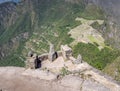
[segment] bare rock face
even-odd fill
[[[36,70],[28,69],[22,73],[24,76],[29,76],[37,78],[44,80],[48,80],[49,81],[57,79],[57,75],[54,74],[46,70],[42,70],[38,69]]]
[[[101,75],[98,71],[93,68],[88,64],[84,62],[80,64],[74,64],[70,59],[66,61],[64,59],[61,55],[60,57],[59,57],[55,60],[52,62],[51,62],[48,60],[43,61],[42,63],[42,67],[38,69],[28,69],[16,67],[0,67],[0,89],[4,91],[120,91],[120,85],[104,75]],[[32,63],[33,63],[34,55],[33,56],[32,60],[30,57],[29,62]],[[78,58],[79,61],[83,58],[79,55]],[[64,71],[63,69],[64,67]]]
[[[28,52],[28,57],[32,57],[33,56],[33,52],[31,51]]]
[[[56,81],[58,80],[54,81],[50,81],[50,79],[47,79],[55,76],[51,76],[51,74],[47,77],[46,73],[42,71],[39,72],[39,70],[34,71],[30,70],[26,70],[26,72],[24,68],[10,67],[1,67],[0,70],[0,89],[4,91],[112,91],[110,90],[109,90],[101,85],[99,85],[99,83],[92,82],[87,80],[85,81],[82,79],[76,76],[69,75],[64,77],[63,79]],[[31,76],[29,75],[25,75],[27,74],[28,74],[28,73],[32,75]],[[42,79],[40,78],[44,78],[44,80]],[[45,77],[43,76],[46,75]],[[46,77],[46,81],[45,79]],[[38,76],[40,77],[37,77]]]
[[[76,60],[75,61],[76,64],[79,64],[83,62],[82,58],[83,57],[79,54]]]
[[[72,49],[67,45],[61,45],[61,48],[62,54],[65,60],[70,58],[68,57],[71,57],[72,55]]]
[[[81,91],[110,91],[110,89],[106,87],[99,83],[89,80],[85,80],[82,85],[81,89],[83,90]]]
[[[110,89],[105,87],[101,84],[91,80],[83,79],[79,77],[70,75],[66,76],[61,80],[61,85],[72,88],[82,91],[110,91]]]
[[[84,80],[79,77],[74,76],[70,75],[66,76],[61,80],[61,85],[72,88],[77,89],[79,90],[81,85],[83,81]]]

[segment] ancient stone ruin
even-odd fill
[[[94,68],[87,63],[88,62],[83,61],[82,56],[79,54],[77,58],[74,58],[72,53],[72,49],[67,45],[61,45],[60,51],[55,51],[54,46],[52,43],[50,46],[49,53],[47,53],[40,55],[34,54],[31,50],[28,54],[27,60],[26,63],[26,68],[30,68],[28,69],[27,69],[21,74],[25,76],[30,76],[44,80],[51,81],[59,81],[59,85],[70,88],[75,89],[73,90],[66,90],[69,91],[120,91],[120,86],[118,83],[108,76],[104,74],[100,71]],[[37,70],[32,70],[32,69],[36,69]],[[73,83],[74,80],[74,85]],[[77,89],[79,90],[74,90]],[[54,91],[56,91],[55,89]],[[38,69],[39,68],[41,69]]]
[[[57,52],[54,51],[54,45],[52,44],[51,43],[49,53],[48,57],[51,62],[55,60],[58,56]]]
[[[63,46],[62,44],[61,46],[62,56],[63,56],[65,60],[69,59],[70,56],[72,56],[72,50],[69,46],[68,48],[68,45]]]
[[[83,62],[82,58],[83,57],[79,54],[75,62],[77,64],[82,63]]]
[[[51,44],[50,45],[49,53],[47,53],[37,56],[35,53],[34,55],[32,51],[31,50],[28,54],[28,56],[26,62],[26,68],[36,69],[41,67],[41,62],[47,60],[47,59],[51,62],[52,62],[58,58],[58,57],[62,56],[66,62],[66,60],[69,60],[74,61],[74,63],[78,63],[76,64],[82,63],[82,59],[81,55],[78,55],[78,57],[76,60],[72,55],[72,49],[67,45],[61,45],[61,50],[59,51],[55,51],[54,46],[55,45]]]

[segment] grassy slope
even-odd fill
[[[111,64],[106,64],[108,65],[104,68],[103,72],[104,72],[113,77],[115,80],[120,81],[120,64],[119,66],[120,62],[120,56],[116,58]]]
[[[73,51],[74,49],[74,54],[73,52],[74,56],[78,57],[76,56],[80,53],[85,61],[86,61],[91,65],[96,68],[102,70],[105,68],[108,63],[110,64],[111,63],[118,57],[120,52],[116,50],[112,50],[108,48],[105,47],[104,49],[100,50],[98,49],[97,45],[90,44],[78,43],[75,47],[74,45]]]

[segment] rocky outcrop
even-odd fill
[[[93,70],[83,71],[80,72],[82,73],[77,73],[66,75],[60,78],[56,75],[50,71],[49,72],[43,69],[31,70],[33,69],[27,69],[27,70],[23,68],[15,67],[0,67],[0,90],[7,91],[26,91],[61,91],[120,91],[120,86],[117,84],[108,79],[107,79],[103,76],[99,75],[98,73]],[[80,69],[84,69],[82,68],[86,66],[83,63],[82,65],[78,65]],[[88,67],[87,65],[86,67]],[[54,68],[55,70],[55,67]]]
[[[66,88],[63,89],[67,89],[70,88],[70,91],[104,91],[120,91],[120,85],[115,81],[108,76],[104,74],[96,69],[92,67],[87,63],[83,61],[81,55],[80,56],[79,54],[77,59],[72,56],[72,52],[71,48],[66,45],[64,47],[62,44],[61,49],[61,53],[63,54],[57,57],[59,58],[57,58],[52,61],[49,58],[44,60],[41,60],[41,67],[36,69],[33,69],[31,68],[32,66],[28,66],[29,69],[26,70],[21,74],[25,76],[37,78],[43,80],[51,81],[53,83],[59,84],[61,86]],[[29,59],[26,61],[29,62],[33,64],[33,68],[34,68],[34,58],[31,59],[33,60]],[[49,49],[53,49],[53,47]],[[60,88],[58,90],[62,91],[60,89]],[[54,85],[53,90],[55,87]],[[26,64],[27,65],[30,63]],[[69,90],[64,90],[67,91]],[[47,56],[48,58],[48,55]]]

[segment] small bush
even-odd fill
[[[61,75],[64,76],[70,74],[70,70],[69,72],[64,66],[61,70]]]

